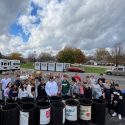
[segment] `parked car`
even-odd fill
[[[125,75],[125,67],[124,66],[122,67],[117,67],[111,70],[107,70],[104,72],[108,75]]]
[[[69,67],[71,68],[67,68],[66,71],[71,72],[77,72],[84,73],[85,71],[86,70],[76,67]]]

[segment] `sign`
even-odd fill
[[[20,125],[29,125],[29,113],[28,112],[24,112],[20,111]]]
[[[80,119],[83,120],[91,120],[91,106],[84,106],[80,105]]]
[[[46,109],[41,109],[40,112],[40,125],[45,125],[49,123],[50,123],[50,108]]]
[[[67,106],[66,104],[66,119],[70,121],[76,121],[77,119],[77,106]]]

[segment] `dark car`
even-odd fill
[[[69,69],[68,67],[66,71],[71,72],[77,72],[84,73],[85,71],[86,70],[76,67],[70,67]]]

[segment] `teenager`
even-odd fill
[[[17,100],[18,96],[18,85],[17,84],[13,84],[9,93],[9,98],[12,99]]]
[[[56,82],[54,80],[53,76],[50,76],[49,81],[46,83],[45,90],[47,94],[47,95],[51,97],[52,96],[56,96],[58,92],[58,86]]]
[[[9,93],[11,89],[12,83],[10,81],[7,85],[5,90],[4,91],[4,95],[5,99],[8,99],[9,97]]]
[[[37,96],[39,97],[43,96],[47,96],[45,89],[45,81],[42,77],[39,81],[40,81],[40,83],[37,88]]]
[[[67,76],[65,75],[63,76],[62,85],[62,95],[68,95],[70,90],[70,84],[68,80],[67,81]]]
[[[8,73],[5,73],[4,78],[0,80],[2,81],[0,82],[1,84],[2,95],[2,99],[4,99],[4,90],[5,90],[8,83],[11,82],[11,78],[9,78]]]
[[[114,113],[112,115],[113,117],[117,115],[118,115],[118,117],[121,121],[122,117],[121,118],[122,107],[122,95],[121,91],[119,87],[119,84],[115,84],[115,89],[113,93],[112,107],[112,108],[114,111]]]
[[[18,98],[21,99],[25,97],[29,97],[29,95],[27,89],[27,83],[26,85],[25,81],[23,81],[20,87],[18,95]]]

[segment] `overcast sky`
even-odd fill
[[[125,0],[28,0],[0,0],[0,51],[4,54],[8,54],[12,52],[20,52],[25,56],[34,51],[38,54],[42,51],[43,52],[48,52],[54,54],[66,46],[71,46],[79,48],[86,53],[93,54],[93,51],[97,48],[110,48],[117,42],[121,42],[125,43]]]

